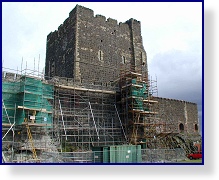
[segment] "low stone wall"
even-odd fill
[[[183,149],[179,148],[177,149],[143,149],[142,152],[142,163],[159,163],[172,162],[176,162],[181,160],[186,159],[185,153]]]

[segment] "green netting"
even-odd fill
[[[15,93],[19,92],[20,86],[20,82],[2,82],[2,92],[9,93]]]
[[[134,108],[133,106],[134,109],[143,110],[148,110],[144,108],[144,105],[142,99],[146,99],[147,97],[147,91],[148,91],[146,83],[141,82],[137,82],[137,80],[136,79],[132,79],[132,84],[135,84],[139,86],[131,86],[130,91],[130,95],[132,96],[139,97],[135,99],[133,104]]]
[[[47,84],[43,84],[42,89],[43,87],[43,94],[44,98],[51,99],[53,99],[53,86]]]
[[[147,97],[147,90],[148,92],[147,86],[144,82],[142,85],[143,87],[140,91],[144,99],[148,98]]]
[[[34,83],[37,87],[38,86],[43,83],[42,82],[40,79],[38,79],[33,77],[23,76],[21,78],[21,83],[24,83],[26,85],[34,85]]]
[[[16,124],[21,125],[24,121],[25,116],[26,118],[25,114],[25,111],[24,111],[20,109],[19,108],[16,112]]]
[[[8,115],[10,117],[14,117],[14,113],[15,113],[14,109],[6,109],[6,110],[5,112],[5,109],[2,109],[2,115],[4,116]],[[7,114],[6,112],[7,111]]]
[[[134,96],[138,96],[139,95],[137,90],[133,87],[132,87],[131,91],[131,95]]]
[[[34,109],[32,108],[37,109],[41,109],[42,107],[42,96],[35,94],[26,93],[22,93],[17,96],[19,96],[19,100],[18,105],[21,106],[25,106],[23,107]]]
[[[14,94],[10,93],[2,93],[2,97],[4,101],[4,105],[8,108],[13,108],[14,110],[15,106],[15,105],[17,102],[18,101],[17,94],[13,93]]]
[[[20,81],[21,82],[2,82],[2,97],[4,102],[5,108],[6,109],[2,108],[2,123],[9,123],[8,119],[9,117],[12,123],[13,122],[11,118],[14,118],[15,110],[16,112],[16,124],[22,124],[24,120],[24,118],[28,118],[27,110],[24,109],[36,110],[37,111],[35,119],[35,123],[51,124],[52,122],[52,114],[53,106],[52,102],[53,98],[53,86],[48,84],[44,84],[41,80],[34,78],[23,76]],[[23,109],[16,109],[18,108],[16,107],[21,106],[25,108]],[[43,109],[43,112],[40,111]],[[7,111],[8,113],[5,112]]]
[[[22,77],[21,78],[21,82],[20,91],[23,92],[28,92],[36,94],[42,95],[42,82],[43,81],[32,78],[24,76]]]
[[[144,110],[143,107],[143,101],[141,100],[135,99],[134,105],[134,109],[143,110]]]
[[[132,79],[132,84],[136,84],[136,79]]]
[[[42,103],[42,107],[46,109],[48,111],[52,111],[53,109],[53,104],[50,103],[49,100],[48,100],[44,98]]]
[[[140,85],[143,87],[138,87],[132,86],[131,89],[131,95],[134,96],[141,97],[145,99],[146,97],[147,99],[147,92],[146,94],[147,90],[147,85],[144,83],[139,83],[136,85]]]

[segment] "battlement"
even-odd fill
[[[50,32],[50,34],[48,34],[47,39],[48,42],[50,39],[56,39],[58,36],[58,31],[56,29],[54,32]]]
[[[78,5],[76,5],[75,9],[74,7],[75,11],[73,10],[70,14],[70,18],[73,14],[74,13],[80,16],[81,17],[85,18],[86,19],[90,19],[94,17],[94,11],[88,8]]]
[[[137,20],[136,19],[131,18],[125,22],[129,24],[130,23],[139,24],[140,26],[141,22]]]
[[[97,14],[95,17],[97,19],[100,21],[106,22],[104,21],[106,21],[106,17],[102,15]]]
[[[118,27],[124,31],[129,29],[129,27],[127,23],[124,23],[120,22],[118,26],[120,26]]]
[[[70,23],[73,21],[76,21],[77,17],[76,19],[77,15],[81,20],[84,20],[90,22],[97,22],[101,24],[103,24],[114,27],[117,26],[118,26],[118,28],[124,29],[124,30],[128,28],[128,25],[130,29],[130,27],[133,27],[140,30],[141,26],[141,22],[135,19],[131,18],[128,20],[124,22],[119,22],[115,19],[108,17],[110,18],[106,18],[105,16],[98,14],[97,13],[94,17],[94,11],[90,9],[83,6],[77,5],[76,5],[74,9],[69,13],[69,17],[57,28],[59,29],[53,32],[57,32],[55,34],[52,32],[48,35],[48,39],[52,38],[59,35],[59,32],[63,30],[63,27],[65,27]]]
[[[64,21],[63,25],[66,26],[69,22],[69,17]]]
[[[117,25],[121,27],[124,25],[125,27],[126,25],[124,24],[128,24],[133,23],[135,25],[139,25],[139,26],[141,25],[140,21],[139,21],[135,19],[131,18],[125,22],[119,22],[119,25],[117,20],[109,17],[110,18],[106,18],[105,16],[98,14],[97,13],[94,17],[94,11],[90,9],[83,6],[77,5],[76,6],[69,14],[69,17],[73,17],[77,14],[81,17],[79,18],[88,19],[92,19],[92,18],[97,20],[101,22],[105,22],[108,23],[113,26],[117,26]]]
[[[63,28],[63,24],[62,24],[58,27],[58,31],[59,31]]]
[[[118,25],[117,22],[117,20],[110,18],[109,19],[108,17],[107,22],[114,26]]]

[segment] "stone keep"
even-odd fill
[[[107,83],[116,79],[119,75],[120,65],[123,64],[135,66],[143,65],[142,67],[147,71],[147,64],[146,53],[142,44],[141,29],[141,25],[139,21],[132,19],[130,19],[124,23],[117,23],[117,20],[109,18],[107,19],[101,15],[94,16],[94,12],[87,8],[77,5],[69,14],[69,16],[59,28],[55,31],[50,33],[47,38],[46,64],[45,69],[45,75],[48,77],[52,77],[57,76],[61,77],[74,78],[74,82],[87,83]]]

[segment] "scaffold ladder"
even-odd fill
[[[120,122],[120,125],[122,129],[126,142],[128,143],[128,139],[127,138],[123,127],[122,122],[119,115],[116,105],[117,104],[114,104],[117,115]]]
[[[28,122],[27,118],[24,118],[24,120],[26,124],[27,132],[29,140],[29,141],[31,145],[33,156],[34,159],[37,160],[37,155],[36,150],[34,145],[32,136],[30,128],[28,124]]]

